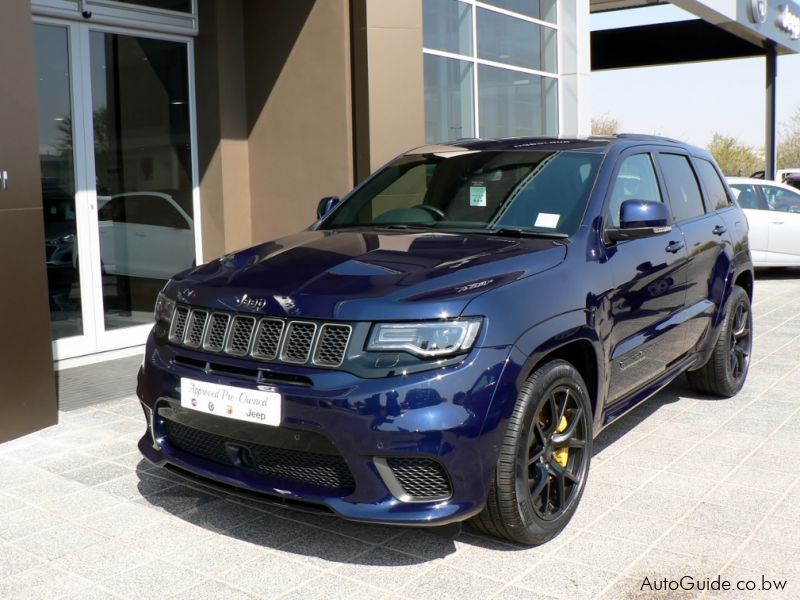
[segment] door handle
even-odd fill
[[[771,221],[772,224],[780,225],[784,224],[784,221]]]
[[[140,237],[142,238],[146,237],[146,234],[137,232],[135,235],[136,237]]]
[[[716,225],[712,231],[713,235],[721,235],[727,231],[727,228],[723,225]]]
[[[683,241],[672,241],[666,246],[665,250],[668,252],[675,253],[684,248],[685,244]]]

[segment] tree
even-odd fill
[[[598,117],[592,118],[591,123],[591,130],[593,135],[614,135],[618,133],[620,128],[620,124],[618,120],[611,118],[607,113]]]
[[[747,145],[732,136],[728,136],[715,132],[707,148],[714,158],[722,171],[727,176],[749,176],[755,172],[764,169],[764,161],[755,148]]]
[[[778,168],[796,168],[800,167],[800,106],[797,106],[789,119],[780,125],[779,140],[777,151],[777,156]]]

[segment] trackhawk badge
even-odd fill
[[[237,296],[235,300],[237,306],[259,310],[265,307],[268,301],[264,298],[257,298],[251,297],[245,294],[240,297]]]

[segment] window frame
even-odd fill
[[[198,20],[198,0],[191,0],[191,12],[185,12],[139,5],[119,0],[32,0],[32,11],[34,16],[52,17],[90,23],[94,25],[107,25],[119,27],[143,29],[150,31],[195,36],[199,33]],[[91,13],[91,18],[87,20],[81,15],[84,10]]]
[[[706,210],[706,214],[728,210],[733,206],[732,194],[726,181],[715,162],[704,157],[691,155],[690,157],[695,174],[701,188],[701,192],[704,202]],[[699,168],[700,160],[709,164],[719,180],[721,184],[727,200],[727,205],[723,207],[719,208],[711,205],[711,198]]]
[[[672,215],[671,206],[668,202],[668,195],[663,176],[656,155],[660,152],[660,148],[652,146],[635,146],[627,149],[618,155],[610,176],[608,185],[604,195],[601,214],[602,218],[601,238],[606,248],[632,242],[638,240],[625,240],[613,241],[605,234],[609,230],[615,228],[610,219],[610,203],[612,198],[614,186],[623,163],[629,157],[640,154],[647,154],[653,166],[657,184],[662,201],[670,210]]]
[[[674,225],[691,222],[697,219],[704,218],[714,211],[708,211],[707,202],[701,182],[690,154],[679,148],[660,148],[656,154],[656,156],[663,181],[663,185],[666,191],[666,197]],[[661,157],[664,155],[673,155],[683,157],[687,162],[690,172],[694,178],[698,191],[703,212],[699,214],[680,220],[676,218],[672,200],[665,176]]]

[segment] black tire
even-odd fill
[[[687,372],[687,379],[692,388],[701,393],[729,398],[739,392],[745,382],[749,367],[752,348],[752,314],[749,296],[743,288],[735,285],[728,300],[724,322],[709,360],[699,369]]]
[[[528,545],[537,545],[547,542],[562,531],[574,514],[586,484],[592,448],[592,410],[586,386],[578,371],[567,361],[555,360],[537,369],[522,386],[504,438],[494,479],[490,488],[484,510],[471,520],[471,524],[484,533]],[[556,451],[568,447],[566,456]]]

